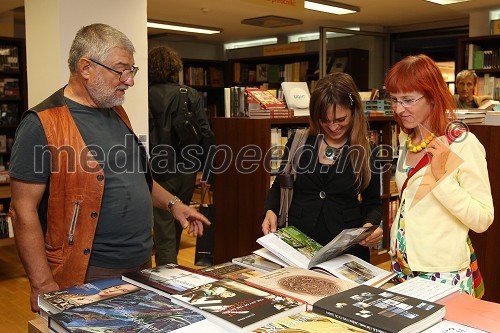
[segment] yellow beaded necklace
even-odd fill
[[[412,143],[412,138],[409,136],[406,141],[406,143],[408,151],[415,153],[422,151],[430,142],[434,139],[435,135],[434,133],[431,133],[428,137],[415,147]]]

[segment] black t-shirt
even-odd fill
[[[127,268],[142,264],[150,260],[152,248],[152,227],[153,221],[151,197],[145,175],[145,167],[142,163],[139,145],[129,129],[112,109],[93,109],[66,99],[67,104],[85,143],[105,172],[105,184],[101,207],[90,260],[90,265],[109,268]],[[24,118],[17,130],[11,159],[10,176],[17,179],[33,182],[47,183],[50,175],[51,163],[47,147],[47,139],[37,114],[31,113]]]

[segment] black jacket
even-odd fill
[[[196,172],[203,168],[203,179],[213,184],[213,172],[209,171],[214,167],[212,161],[213,157],[209,156],[210,147],[215,144],[214,134],[211,128],[206,114],[202,108],[202,101],[197,91],[191,87],[187,87],[188,91],[188,109],[195,114],[196,119],[201,131],[202,138],[198,148],[202,147],[201,153],[182,151],[185,147],[181,145],[172,126],[172,114],[178,110],[180,84],[171,82],[173,83],[163,83],[150,85],[148,93],[149,107],[149,144],[151,160],[151,168],[153,172],[153,176],[155,180],[167,180],[175,177],[178,172]],[[195,159],[199,159],[200,164]]]
[[[380,175],[372,171],[371,180],[368,187],[360,193],[354,184],[355,176],[354,171],[348,156],[350,152],[349,146],[344,147],[340,158],[334,166],[328,167],[319,163],[318,158],[318,148],[319,144],[315,145],[316,136],[309,136],[306,141],[306,145],[300,159],[293,192],[293,197],[288,216],[289,224],[294,226],[323,245],[327,243],[344,229],[359,227],[368,222],[378,226],[381,218]],[[280,190],[279,177],[276,178],[268,193],[265,203],[265,211],[271,210],[278,216],[280,203]],[[353,248],[353,253],[369,261],[369,252],[367,247],[358,246]],[[283,162],[288,159],[287,149],[283,158]],[[293,139],[293,135],[287,143],[288,149]],[[320,173],[321,168],[330,170]],[[361,201],[357,195],[361,194]]]

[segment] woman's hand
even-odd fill
[[[379,227],[376,229],[369,235],[366,238],[359,242],[359,245],[370,247],[377,246],[382,239],[383,237],[383,232],[382,228]],[[364,227],[368,227],[373,225],[371,223],[367,223],[362,226]]]
[[[265,217],[262,224],[262,230],[265,236],[266,235],[275,232],[277,229],[277,216],[272,210],[268,210],[266,213]]]
[[[434,177],[437,181],[447,172],[445,167],[450,153],[450,146],[446,137],[447,136],[440,136],[431,141],[427,147],[428,153],[432,156],[431,161],[431,170]]]

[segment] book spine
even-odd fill
[[[320,307],[313,305],[312,310],[312,312],[333,318],[334,319],[338,320],[351,325],[361,328],[370,332],[379,333],[392,333],[392,332],[375,327],[373,327],[364,323],[362,323],[352,318],[347,317],[343,315],[331,312],[324,309]]]

